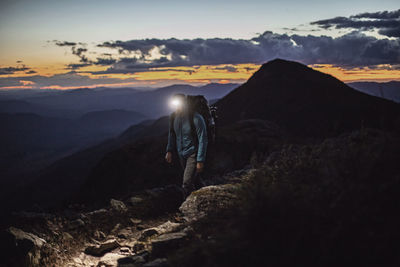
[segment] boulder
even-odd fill
[[[4,266],[41,266],[40,258],[41,260],[41,249],[47,241],[31,233],[26,232],[20,229],[14,227],[10,227],[3,232],[0,240],[1,244],[1,249],[5,256],[1,259],[3,263],[8,263]]]
[[[115,211],[120,212],[122,213],[127,211],[127,208],[125,204],[121,201],[113,199],[111,199],[110,202],[111,209]]]
[[[182,225],[178,223],[174,223],[170,221],[168,221],[156,227],[149,228],[144,230],[139,238],[139,241],[144,241],[156,235],[160,235],[166,233],[174,231],[180,227]]]
[[[118,266],[118,261],[119,260],[127,256],[116,253],[108,253],[101,257],[97,264],[98,267]]]
[[[145,251],[146,247],[146,243],[138,241],[137,241],[133,244],[132,248],[132,252],[137,253]]]
[[[145,229],[141,234],[141,235],[138,240],[140,241],[144,241],[151,237],[159,234],[159,233],[156,228],[147,228],[149,229]]]
[[[84,252],[89,255],[96,256],[101,256],[110,251],[111,251],[119,246],[118,242],[114,239],[109,239],[111,240],[107,240],[107,241],[97,245],[92,245],[87,247]]]
[[[182,225],[179,223],[175,223],[168,220],[168,221],[156,227],[155,228],[159,234],[162,234],[174,231],[180,227]]]
[[[179,209],[183,214],[184,219],[187,221],[194,221],[199,219],[211,213],[216,214],[220,211],[232,206],[235,205],[236,201],[238,198],[236,192],[241,185],[235,184],[225,184],[223,185],[217,185],[207,186],[202,188],[196,191],[192,192],[182,204]]]

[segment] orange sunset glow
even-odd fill
[[[40,89],[74,89],[85,88],[108,87],[126,87],[139,85],[153,85],[158,81],[171,81],[193,84],[213,82],[222,83],[243,83],[262,65],[256,64],[220,64],[218,65],[206,65],[185,67],[152,68],[148,71],[128,73],[118,73],[96,74],[95,71],[104,71],[108,67],[100,66],[96,66],[84,67],[76,71],[76,75],[87,77],[95,82],[94,84],[81,86],[63,86],[55,84],[47,86],[41,86]],[[386,65],[379,69],[362,68],[346,69],[328,64],[307,65],[314,69],[331,75],[345,82],[360,81],[381,81],[400,80],[400,70],[389,69]],[[33,74],[23,74],[15,73],[11,75],[1,75],[0,77],[19,77],[24,78],[39,75],[49,77],[59,74],[66,73],[61,66],[51,69],[44,67],[39,67],[34,69],[37,73]],[[20,85],[10,86],[2,86],[1,89],[26,88],[24,89],[34,88],[36,82],[20,79]],[[96,83],[96,81],[104,78],[121,80],[120,82],[106,83],[102,82]],[[135,82],[127,82],[125,80],[134,78]]]

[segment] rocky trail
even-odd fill
[[[2,251],[7,253],[9,260],[0,266],[134,266],[169,266],[167,261],[168,255],[189,242],[193,242],[201,237],[201,233],[195,233],[191,225],[211,213],[216,213],[234,203],[236,189],[252,169],[246,168],[239,171],[232,172],[216,180],[217,184],[205,186],[194,192],[182,203],[180,188],[174,185],[147,190],[122,200],[111,199],[108,206],[93,211],[85,211],[83,206],[72,206],[67,210],[55,214],[45,213],[24,212],[14,213],[15,224],[7,228],[2,234]]]

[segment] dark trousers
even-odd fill
[[[180,162],[183,169],[183,181],[182,186],[185,198],[200,185],[200,175],[197,171],[196,167],[197,163],[196,157],[197,153],[193,153],[186,159],[180,157]]]

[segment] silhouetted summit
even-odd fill
[[[315,70],[300,63],[281,59],[276,59],[263,64],[248,81],[231,92],[217,103],[221,124],[227,124],[242,119],[257,118],[273,121],[293,134],[301,136],[331,136],[348,130],[357,129],[364,126],[377,128],[392,129],[398,125],[400,106],[392,102],[359,92],[332,76]]]

